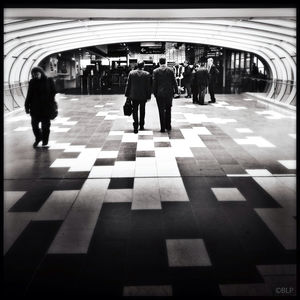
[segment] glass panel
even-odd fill
[[[231,69],[234,69],[234,51],[231,55]]]
[[[236,53],[235,64],[235,68],[238,69],[239,67],[240,60],[239,62],[240,53]]]

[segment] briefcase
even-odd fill
[[[131,115],[133,111],[133,107],[130,99],[128,98],[127,98],[124,105],[123,106],[123,111],[125,116],[129,116]]]

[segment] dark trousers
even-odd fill
[[[42,140],[43,144],[48,144],[49,137],[50,131],[50,124],[51,126],[50,120],[49,118],[45,118],[33,116],[31,116],[31,122],[32,128],[36,141],[38,141]],[[41,121],[41,129],[39,128],[39,124]]]
[[[170,101],[167,101],[167,103],[161,99],[157,99],[157,103],[159,112],[160,122],[161,130],[163,131],[166,129],[171,129],[171,104],[166,104]]]
[[[185,85],[185,87],[187,91],[187,96],[191,96],[191,82],[186,82]]]
[[[193,93],[193,103],[204,104],[205,95],[206,91],[206,87],[199,87],[199,89],[197,90],[195,89]]]
[[[209,82],[208,88],[210,96],[211,101],[214,102],[216,101],[215,96],[215,86],[214,82]]]
[[[146,100],[132,100],[133,106],[133,121],[134,119],[133,125],[134,129],[138,129],[138,126],[143,127],[145,122],[145,108]],[[138,109],[140,106],[140,122],[138,119]]]

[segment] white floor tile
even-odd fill
[[[101,150],[101,148],[85,148],[87,149],[83,149],[83,150],[76,159],[76,161],[74,162],[69,170],[69,172],[75,172],[86,171],[90,171],[94,164]]]
[[[112,166],[93,166],[89,174],[88,178],[111,178],[112,172],[114,167]]]
[[[278,160],[279,164],[280,163],[288,169],[295,170],[296,170],[296,160]]]
[[[251,129],[247,128],[236,128],[236,131],[240,133],[252,133],[253,131]]]
[[[137,157],[136,160],[135,173],[134,177],[157,177],[156,161],[155,157]]]
[[[134,177],[135,171],[135,166],[136,162],[134,161],[116,161],[112,172],[112,177]]]
[[[276,237],[287,250],[291,250],[296,249],[297,244],[296,237],[296,220],[283,208],[256,208],[255,211],[266,224],[268,227]]]
[[[211,266],[211,262],[204,243],[203,239],[167,239],[166,241],[168,260],[169,267],[188,267],[207,266]]]
[[[122,136],[122,141],[120,142],[137,142],[138,140],[138,134],[130,133],[124,133],[123,138]]]
[[[221,284],[219,285],[222,296],[238,296],[242,297],[247,296],[272,296],[272,290],[264,283],[255,283],[251,284],[246,283],[248,284]]]
[[[272,176],[272,174],[266,169],[245,169],[245,170],[249,175],[254,176]]]
[[[296,139],[296,134],[290,134],[288,135],[294,139]]]
[[[137,151],[154,151],[154,141],[152,140],[138,140],[137,143]]]
[[[157,286],[151,285],[145,286],[138,285],[140,286],[125,286],[123,290],[123,296],[172,296],[172,286],[170,285],[163,285]]]
[[[108,185],[110,180],[108,179],[87,179],[83,185],[77,198],[72,208],[72,210],[83,210],[100,211]]]
[[[172,151],[173,152],[175,157],[194,157],[189,145],[187,143],[185,139],[171,139],[170,141],[171,147],[170,151]]]
[[[195,129],[180,129],[181,132],[184,137],[186,144],[190,147],[206,147],[206,146],[198,135],[194,130]]]
[[[152,135],[153,135],[153,131],[147,130],[141,130],[143,131],[138,131],[138,135],[149,135],[147,136]]]
[[[109,203],[121,203],[128,202],[128,203],[132,202],[133,198],[133,189],[108,189],[106,192],[104,200],[104,202]]]
[[[74,158],[69,158],[67,159],[56,159],[50,166],[50,168],[70,168],[74,163],[75,165],[76,159]]]
[[[124,131],[111,131],[110,130],[109,135],[123,135],[124,133]]]
[[[132,210],[149,209],[161,209],[161,206],[159,188],[158,179],[156,178],[135,178],[133,193]]]
[[[79,192],[79,190],[63,190],[61,191],[53,191],[41,208],[36,215],[35,214],[34,220],[64,220],[67,214],[75,200]]]
[[[245,197],[243,196],[237,188],[211,188],[218,201],[246,201]]]
[[[100,151],[97,157],[98,158],[117,158],[118,154],[118,151]]]
[[[196,133],[198,135],[212,135],[210,131],[205,127],[193,127],[193,129]]]
[[[274,177],[253,177],[254,180],[269,194],[270,194],[273,199],[283,207],[291,214],[289,215],[295,216],[296,214],[296,191],[288,186],[281,183],[281,181]]]
[[[170,142],[170,138],[168,137],[153,137],[153,141],[156,142]]]
[[[85,148],[87,146],[83,145],[71,145],[67,147],[66,147],[64,151],[65,152],[82,152]]]
[[[160,193],[162,203],[163,201],[167,202],[172,201],[189,201],[189,199],[183,183],[182,178],[158,178]]]
[[[56,236],[49,249],[48,250],[48,254],[87,254],[91,238],[94,230],[92,229],[78,229],[72,230],[60,231]]]

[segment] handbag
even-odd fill
[[[131,115],[133,111],[133,107],[130,99],[128,98],[127,98],[124,105],[123,106],[123,111],[125,116],[129,116]]]
[[[50,112],[50,119],[53,120],[57,117],[58,113],[58,106],[56,101],[55,100],[51,103]]]

